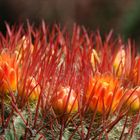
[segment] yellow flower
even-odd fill
[[[125,58],[126,54],[124,49],[120,49],[117,53],[113,63],[113,67],[117,75],[119,76],[123,73],[125,62]]]

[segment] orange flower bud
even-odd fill
[[[96,75],[96,76],[90,79],[88,88],[86,96],[87,100],[87,101],[89,104],[90,111],[91,109],[93,112],[96,108],[98,110],[96,111],[102,114],[105,111],[109,111],[109,108],[111,112],[114,112],[118,105],[123,94],[122,89],[123,88],[120,88],[118,80],[114,78],[110,75]],[[96,107],[97,104],[97,108]]]
[[[130,74],[130,78],[134,84],[135,85],[140,85],[140,69],[139,71],[140,67],[140,57],[136,57],[134,64],[134,66],[132,70],[132,73]]]
[[[70,89],[70,87],[63,87],[61,86],[58,90],[56,94],[53,99],[52,104],[52,106],[56,114],[61,114],[66,112],[67,113],[73,113],[78,111],[78,101],[76,96],[76,92],[75,94],[74,90]]]
[[[134,92],[134,89],[130,89],[127,93],[126,91],[125,101],[126,103],[125,104],[128,109],[129,107],[129,111],[132,113],[139,111],[140,107],[140,88],[136,89]]]
[[[23,96],[31,101],[37,100],[40,94],[40,86],[38,85],[36,80],[34,79],[36,78],[30,77],[29,77],[26,82],[25,89],[26,90],[22,91],[23,86],[22,88],[23,85],[20,86],[18,93],[20,96]]]
[[[16,71],[17,73],[17,67],[16,58],[14,54],[11,54],[7,51],[2,51],[0,55],[0,81],[1,79],[0,87],[0,91],[5,92],[3,93],[7,93],[11,91],[16,91],[17,89],[17,76]]]

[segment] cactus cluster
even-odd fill
[[[43,21],[41,27],[35,28],[28,23],[27,24],[27,30],[20,26],[18,28],[15,26],[11,27],[6,24],[7,31],[6,35],[0,34],[0,109],[0,139],[9,140],[58,140],[74,140],[79,139],[83,140],[98,139],[140,139],[140,130],[140,57],[130,40],[126,43],[123,42],[120,37],[116,39],[113,38],[112,31],[103,40],[98,32],[89,34],[84,27],[74,25],[72,35],[68,34],[65,28],[61,29],[58,25],[54,25],[51,29]]]

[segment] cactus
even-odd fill
[[[140,58],[134,47],[132,47],[130,40],[126,44],[119,38],[115,41],[111,31],[103,41],[98,31],[93,37],[93,34],[88,34],[85,28],[80,26],[74,25],[73,29],[73,33],[71,37],[69,35],[64,29],[60,30],[59,26],[55,25],[51,31],[43,21],[40,28],[36,29],[28,23],[28,28],[26,31],[22,26],[16,27],[11,27],[6,24],[7,30],[6,36],[0,34],[0,109],[0,139],[13,140],[58,140],[72,140],[81,139],[86,140],[95,139],[139,139],[140,125],[139,126],[140,116],[140,66],[139,68]]]

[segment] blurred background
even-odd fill
[[[55,23],[57,23],[63,26],[64,25],[69,29],[71,29],[74,23],[76,23],[80,25],[84,25],[88,30],[96,31],[98,29],[100,30],[101,34],[107,33],[112,29],[113,29],[115,34],[117,35],[121,35],[124,39],[126,39],[130,37],[136,41],[136,45],[140,43],[140,27],[139,29],[140,21],[140,0],[0,0],[0,30],[5,33],[5,23],[3,22],[7,21],[10,24],[20,23],[22,22],[26,23],[26,19],[29,19],[29,21],[34,23],[37,27],[39,25],[42,19],[44,19],[45,20],[47,24],[51,25]]]

